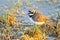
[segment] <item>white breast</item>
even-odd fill
[[[33,22],[36,24],[41,25],[45,23],[46,22]]]
[[[46,22],[37,22],[35,21],[31,18],[28,19],[33,23],[40,25],[44,24]]]

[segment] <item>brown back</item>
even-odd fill
[[[49,21],[51,20],[42,13],[35,13],[32,18],[34,21],[39,22],[44,22]]]

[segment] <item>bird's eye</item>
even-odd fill
[[[33,14],[35,12],[30,12]]]

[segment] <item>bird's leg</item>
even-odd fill
[[[48,32],[46,30],[46,22],[44,25],[44,33]]]

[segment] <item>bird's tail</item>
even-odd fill
[[[47,22],[55,22],[57,20],[53,19],[47,19],[46,23]]]

